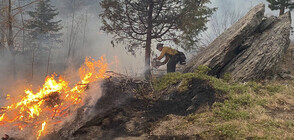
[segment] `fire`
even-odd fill
[[[38,131],[38,134],[37,139],[39,139],[41,135],[45,128],[46,123],[45,120],[42,124],[42,128]]]
[[[80,78],[81,80],[71,88],[68,81],[64,80],[62,77],[58,77],[54,74],[46,78],[45,82],[41,88],[35,93],[30,89],[26,89],[24,92],[25,94],[18,103],[16,102],[6,107],[1,108],[3,113],[0,112],[0,126],[10,129],[11,127],[15,128],[19,128],[19,130],[23,130],[27,127],[32,127],[37,134],[36,139],[39,139],[44,134],[45,126],[48,127],[52,124],[56,124],[60,122],[59,118],[68,116],[71,109],[75,109],[81,106],[82,100],[90,83],[98,80],[106,78],[105,73],[108,67],[108,65],[103,57],[102,57],[97,61],[91,58],[86,58],[84,65],[81,66],[79,70]],[[7,97],[11,97],[8,94]]]
[[[0,116],[0,121],[2,121],[4,117],[5,114],[2,114],[1,118]]]

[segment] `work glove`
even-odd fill
[[[158,67],[161,66],[161,62],[156,62],[156,66]]]

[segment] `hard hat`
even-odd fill
[[[156,48],[158,49],[159,47],[163,47],[163,44],[162,43],[158,43]]]

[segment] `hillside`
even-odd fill
[[[79,109],[74,120],[67,123],[59,130],[47,136],[47,139],[70,139],[74,140],[87,139],[168,139],[249,139],[294,139],[294,118],[292,114],[294,110],[294,85],[292,73],[292,48],[288,46],[290,42],[291,16],[290,11],[279,17],[265,17],[265,4],[259,4],[253,8],[242,18],[229,28],[201,52],[196,55],[183,69],[182,73],[171,73],[154,78],[150,81],[139,80],[112,72],[109,78],[104,80],[102,97],[98,100],[90,116],[86,106]]]
[[[77,128],[71,127],[66,127],[48,137],[50,139],[146,139],[293,139],[294,123],[292,114],[294,110],[294,95],[292,92],[294,85],[294,81],[263,81],[259,83],[255,82],[238,83],[229,83],[229,76],[224,79],[218,79],[214,77],[206,75],[207,71],[207,67],[201,67],[194,73],[188,73],[184,74],[176,73],[166,75],[160,78],[156,78],[152,84],[145,87],[153,87],[153,93],[146,89],[139,94],[136,92],[128,92],[123,90],[123,86],[114,90],[105,89],[106,93],[96,104],[97,108],[104,108],[104,110]],[[110,80],[104,84],[106,88],[110,85],[119,85],[111,80]],[[107,108],[106,106],[118,101],[120,101],[120,105],[114,105]],[[138,87],[133,85],[138,82],[128,82],[127,86]],[[71,125],[77,127],[75,121]],[[66,133],[71,131],[73,133]]]

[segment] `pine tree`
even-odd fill
[[[128,42],[128,51],[132,51],[137,48],[145,48],[145,77],[150,76],[150,63],[151,45],[153,39],[159,42],[164,41],[171,41],[179,45],[184,49],[191,50],[195,45],[198,40],[197,35],[206,29],[205,24],[214,11],[214,8],[210,8],[204,5],[210,2],[210,0],[102,0],[101,5],[104,10],[101,15],[103,25],[101,29],[108,33],[116,35],[113,38],[118,42]]]
[[[290,12],[294,7],[294,2],[291,1],[293,0],[266,0],[269,2],[269,6],[268,7],[272,10],[279,10],[280,12],[279,16],[280,15],[283,15],[285,13],[285,9],[290,9]]]
[[[44,55],[44,53],[48,53],[48,57],[47,70],[46,74],[48,74],[48,70],[50,59],[51,51],[54,45],[54,43],[58,43],[61,42],[60,38],[62,34],[58,32],[62,29],[62,28],[60,24],[61,20],[55,21],[54,20],[54,19],[59,13],[55,7],[50,4],[50,0],[40,0],[37,4],[36,9],[35,7],[34,11],[29,11],[28,13],[31,18],[31,19],[26,21],[26,28],[30,30],[29,35],[29,42],[32,43],[28,46],[31,46],[29,51],[32,53],[32,78],[34,74],[33,70],[34,70],[35,57]],[[43,58],[45,57],[40,57]]]
[[[29,36],[33,41],[34,42],[38,41],[36,42],[43,44],[47,44],[50,42],[57,42],[61,41],[59,39],[62,34],[58,32],[63,28],[60,25],[61,20],[55,21],[53,21],[54,19],[59,13],[55,7],[50,4],[50,0],[40,0],[42,1],[38,2],[37,6],[34,11],[29,11],[28,13],[31,18],[30,20],[27,20],[26,28],[30,30],[29,35]]]

